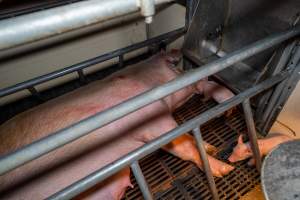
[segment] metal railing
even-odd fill
[[[0,98],[17,92],[22,90],[27,89],[33,94],[31,88],[37,85],[63,76],[75,72],[81,75],[81,70],[86,68],[97,64],[114,58],[119,56],[119,63],[122,64],[123,62],[123,58],[124,54],[155,44],[163,42],[167,44],[175,40],[184,34],[186,30],[185,28],[179,28],[179,29],[172,31],[150,39],[119,49],[87,60],[70,66],[38,77],[17,84],[6,88],[0,89]]]
[[[157,138],[117,160],[96,171],[92,173],[86,177],[76,182],[50,197],[48,199],[69,199],[79,194],[89,188],[104,180],[117,172],[127,166],[130,165],[163,146],[185,133],[198,128],[199,126],[223,113],[233,107],[239,104],[261,92],[275,85],[280,82],[286,78],[290,75],[287,71],[286,73],[281,73],[237,95],[225,102],[220,104],[209,110],[188,121],[174,129]],[[210,181],[214,178],[210,176]],[[148,193],[143,191],[142,191],[144,193]]]
[[[154,88],[119,104],[76,123],[37,141],[0,158],[0,175],[8,172],[16,168],[86,135],[97,129],[102,127],[135,111],[143,107],[161,99],[179,90],[196,82],[201,79],[214,74],[234,64],[265,50],[297,35],[300,33],[300,27],[295,27],[287,31],[273,35],[231,53],[217,60],[207,64],[201,67],[190,71],[167,83]],[[151,194],[138,164],[138,160],[170,142],[181,135],[192,130],[194,134],[204,167],[214,199],[218,199],[217,191],[203,147],[203,143],[199,126],[229,109],[241,103],[243,103],[249,134],[252,149],[257,160],[256,165],[260,168],[260,157],[257,145],[256,135],[249,100],[253,96],[266,89],[267,89],[280,82],[290,75],[289,72],[282,72],[247,90],[205,112],[180,126],[137,149],[125,156],[82,179],[50,197],[49,199],[68,199],[77,195],[127,166],[130,165],[136,178],[145,199],[153,199]],[[121,52],[117,51],[112,55],[108,54],[104,57],[98,58],[97,62],[101,62],[107,58],[122,56],[128,49]],[[139,46],[132,45],[130,49],[137,49],[149,45],[154,39],[150,39],[151,42],[139,43]],[[189,52],[184,52],[185,56],[196,63],[200,62]],[[36,84],[35,82],[22,87],[22,89],[29,88]],[[64,69],[62,74],[56,73],[54,77],[66,74]],[[72,68],[74,72],[79,68]],[[39,77],[35,80],[44,80]],[[47,75],[46,81],[51,77]],[[178,31],[182,33],[183,29]],[[92,61],[91,65],[96,61]]]
[[[82,1],[71,4],[32,13],[0,21],[1,32],[0,33],[0,50],[4,50],[10,48],[36,41],[84,27],[97,23],[112,19],[117,17],[136,12],[140,10],[143,11],[143,5],[136,0],[90,0],[86,1]],[[159,5],[171,2],[174,0],[153,0],[154,5]]]

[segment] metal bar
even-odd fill
[[[227,67],[227,63],[230,65],[234,64],[249,57],[278,44],[292,37],[299,35],[300,31],[300,26],[296,26],[298,27],[291,28],[290,30],[270,36],[262,40],[260,40],[252,44],[233,52],[229,53],[225,56],[218,60],[211,63],[212,64],[219,61],[223,60],[226,62],[222,63],[226,66],[225,67],[221,69],[223,69]],[[184,53],[188,58],[194,62],[199,65],[202,65],[201,61],[198,59],[194,53],[188,50],[185,50]],[[230,57],[230,60],[228,60],[228,57]]]
[[[262,129],[262,131],[266,132],[269,131],[270,128],[276,117],[283,108],[283,106],[288,99],[288,97],[289,97],[296,86],[299,80],[300,76],[300,63],[298,63],[298,65],[293,69],[291,73],[292,73],[291,77],[287,80],[283,81],[285,87],[286,87],[285,91],[283,88],[282,91],[277,97],[277,100],[273,107],[273,109],[269,114],[269,115],[264,123],[265,123]]]
[[[278,100],[280,96],[283,91],[283,87],[284,88],[286,84],[285,82],[281,82],[276,88],[270,99],[261,119],[262,122],[266,124],[267,121],[270,116],[270,115],[274,109],[275,105]],[[300,59],[300,48],[299,46],[294,55],[291,59],[288,66],[286,67],[291,68],[295,68],[298,63]],[[263,128],[264,130],[266,129],[264,128]]]
[[[274,70],[271,74],[272,75],[276,74],[283,70],[286,66],[294,48],[296,44],[296,41],[289,43],[285,48]],[[265,121],[261,119],[263,119],[262,116],[268,104],[269,99],[272,94],[272,91],[267,91],[260,99],[258,103],[258,109],[256,109],[255,118],[260,120],[258,121],[260,124]]]
[[[119,66],[120,68],[124,66],[124,55],[120,55],[119,58]]]
[[[89,117],[45,137],[15,151],[5,156],[0,159],[0,175],[28,162],[48,153],[79,138],[84,136],[93,131],[121,118],[133,112],[173,93],[206,77],[218,72],[235,63],[247,58],[288,39],[300,33],[300,25],[298,28],[294,28],[279,34],[276,34],[241,49],[233,52],[224,57],[203,66],[197,69],[189,71],[183,75],[164,84],[149,90],[127,100],[110,108]]]
[[[50,37],[77,29],[90,25],[135,12],[140,10],[137,0],[89,0],[87,1],[82,1],[67,5],[53,8],[9,19],[3,20],[0,23],[1,30],[0,35],[0,50],[3,50]],[[155,5],[159,5],[165,3],[172,2],[172,0],[155,0]]]
[[[281,73],[268,79],[257,85],[243,92],[205,112],[179,126],[176,128],[157,138],[137,149],[117,160],[107,165],[84,178],[76,182],[57,193],[50,197],[49,199],[55,200],[64,199],[69,199],[77,195],[114,174],[125,167],[151,153],[187,132],[191,131],[195,127],[204,123],[223,113],[229,109],[241,103],[246,99],[251,97],[269,88],[288,77],[291,74],[287,73]]]
[[[77,71],[78,70],[83,69],[88,67],[111,59],[138,49],[145,47],[154,43],[158,43],[165,40],[171,41],[176,39],[185,33],[185,28],[181,28],[161,35],[139,43],[128,46],[124,48],[113,51],[91,59],[73,65],[63,69],[57,70],[51,73],[20,83],[13,86],[2,89],[0,89],[0,97],[2,97],[19,91],[54,79]]]
[[[255,160],[257,170],[260,172],[261,168],[262,165],[261,160],[260,152],[257,140],[257,137],[255,125],[253,118],[250,102],[248,97],[242,104],[243,106],[244,114],[248,130],[248,135],[250,142],[251,147]]]
[[[131,164],[131,168],[137,182],[144,198],[146,200],[152,200],[153,198],[152,194],[151,193],[147,183],[140,167],[138,161],[136,161]]]
[[[79,78],[79,79],[81,83],[86,83],[86,78],[84,74],[82,69],[81,69],[77,70],[77,71]]]
[[[196,142],[200,155],[201,160],[203,165],[207,180],[208,180],[209,187],[211,191],[213,199],[216,200],[218,200],[219,199],[217,190],[216,186],[212,173],[209,162],[207,156],[205,148],[203,144],[204,143],[201,132],[199,127],[197,125],[197,127],[193,129],[193,134],[196,140]]]

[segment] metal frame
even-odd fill
[[[298,26],[284,32],[270,36],[262,40],[256,42],[241,49],[230,53],[219,59],[205,65],[200,68],[192,70],[179,77],[174,80],[145,92],[119,104],[72,125],[13,152],[0,158],[0,175],[4,174],[16,168],[86,135],[97,129],[102,127],[141,108],[165,97],[208,76],[212,75],[230,66],[300,34],[300,27]],[[258,169],[260,169],[261,164],[254,123],[249,99],[261,92],[283,81],[291,76],[292,71],[286,70],[250,88],[221,104],[220,104],[159,137],[115,161],[107,165],[50,197],[49,199],[69,199],[75,196],[126,167],[130,165],[134,175],[139,185],[145,199],[153,199],[152,195],[148,187],[137,160],[142,158],[187,132],[192,130],[198,147],[212,194],[214,199],[218,199],[217,191],[203,145],[203,141],[199,126],[211,119],[223,113],[229,109],[242,103],[244,109],[252,151],[254,152]],[[73,72],[77,72],[84,83],[84,76],[82,69],[115,57],[119,57],[120,65],[123,65],[123,55],[128,52],[166,40],[170,41],[177,38],[185,33],[185,27],[174,31],[119,50],[114,51],[103,55],[46,75],[0,90],[0,96],[4,96],[25,89],[29,90],[35,95],[39,95],[33,86]],[[39,33],[31,38],[20,38],[20,41],[12,43],[8,40],[0,47],[2,49],[14,46],[45,37],[49,37]],[[200,66],[202,63],[188,51],[184,51],[184,56]],[[10,37],[19,38],[5,31],[1,31],[0,38]],[[6,30],[8,30],[21,22],[18,17],[11,26],[7,25]],[[15,29],[17,35],[22,33],[20,29]],[[100,0],[90,0],[89,3],[98,1]],[[125,1],[131,5],[133,0],[129,1]],[[43,32],[45,27],[39,27]],[[85,14],[83,19],[89,18]],[[123,12],[132,12],[124,9]],[[53,9],[50,13],[54,16]],[[28,19],[34,15],[28,15]],[[78,27],[72,25],[72,29]],[[29,35],[34,32],[28,31]],[[59,30],[62,27],[55,27]],[[157,2],[167,2],[162,0]],[[63,27],[68,27],[67,23]],[[75,9],[79,9],[73,5]],[[113,2],[120,2],[116,0]]]
[[[136,12],[141,10],[143,15],[145,10],[143,4],[136,0],[89,0],[87,1],[82,1],[67,5],[32,13],[26,15],[0,21],[1,32],[0,33],[0,50],[3,50],[18,46],[43,39],[90,25],[112,19],[117,17]],[[172,2],[174,0],[153,0],[154,5],[159,5]],[[146,18],[149,18],[147,11],[146,13]]]
[[[130,164],[142,158],[158,149],[162,146],[167,144],[181,135],[194,129],[199,127],[199,126],[223,113],[233,107],[241,103],[245,100],[250,98],[267,89],[282,81],[291,74],[287,72],[284,72],[277,75],[239,94],[225,102],[216,106],[215,107],[188,121],[176,128],[155,139],[130,153],[98,170],[84,178],[74,183],[68,187],[48,198],[51,199],[69,199],[77,195],[96,184],[104,180]]]
[[[0,162],[0,174],[3,174],[62,146],[75,140],[124,116],[175,92],[203,78],[213,74],[231,65],[258,53],[295,36],[300,33],[300,28],[297,27],[285,32],[273,35],[265,39],[259,41],[242,49],[228,54],[222,58],[191,71],[165,84],[152,89],[115,106],[61,130],[5,156],[1,157]],[[145,156],[186,132],[195,129],[194,133],[196,137],[197,145],[201,154],[203,153],[201,147],[201,135],[197,128],[205,122],[222,113],[228,109],[243,102],[247,118],[251,123],[248,122],[249,135],[253,144],[255,144],[255,130],[252,116],[249,112],[250,109],[249,98],[283,80],[290,74],[286,72],[277,75],[243,92],[238,95],[178,127],[118,160],[104,167],[98,171],[75,183],[50,198],[51,199],[67,199],[71,198],[128,165],[134,169],[134,173],[140,184],[142,192],[145,198],[152,199],[145,184],[146,183],[136,162],[141,158]],[[205,167],[206,174],[209,181],[211,190],[215,199],[218,199],[212,175],[209,171],[209,165],[205,157],[202,157]],[[196,63],[199,61],[186,52],[185,55]],[[253,152],[260,152],[256,145],[252,145]]]
[[[114,58],[119,56],[119,64],[123,66],[124,54],[140,49],[147,46],[162,42],[167,43],[171,42],[178,38],[184,34],[186,30],[185,28],[180,28],[178,29],[158,36],[133,45],[128,46],[124,48],[109,52],[100,56],[92,58],[87,60],[70,66],[38,77],[20,83],[6,88],[0,89],[0,97],[4,97],[4,96],[12,94],[22,90],[31,88],[37,85],[63,76],[74,72],[78,72],[86,68],[97,64]]]

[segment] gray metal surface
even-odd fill
[[[268,132],[276,118],[280,112],[283,108],[283,106],[288,99],[292,92],[296,86],[300,78],[300,48],[298,45],[295,51],[294,55],[290,61],[287,67],[287,69],[291,71],[291,77],[278,85],[273,94],[269,104],[268,105],[265,112],[268,112],[268,115],[264,116],[265,117],[264,122],[262,129],[263,132]]]
[[[267,200],[300,200],[300,139],[281,144],[278,146],[268,155],[266,157],[263,164],[261,177],[262,185],[265,196]]]
[[[186,122],[178,127],[155,139],[139,148],[135,150],[123,157],[107,165],[84,178],[76,182],[48,198],[53,200],[64,199],[69,199],[77,195],[107,178],[127,166],[151,153],[170,142],[181,135],[191,130],[195,127],[204,123],[223,113],[227,110],[241,103],[246,99],[251,97],[271,87],[275,84],[281,81],[290,74],[285,73],[283,74],[279,74],[239,94],[225,102],[218,105],[196,117]]]
[[[135,12],[140,9],[137,4],[137,0],[88,0],[46,10],[0,21],[1,32],[0,33],[0,50],[2,50],[28,43],[56,35],[73,30],[97,23],[99,23],[116,17],[121,16]],[[156,0],[155,3],[157,5],[173,1],[171,0]]]
[[[221,31],[223,25],[224,25],[227,14],[227,1],[211,0],[202,0],[193,6],[197,8],[195,8],[195,13],[193,17],[192,16],[192,21],[190,25],[185,39],[183,48],[190,51],[197,55],[198,58],[207,57],[213,53],[209,52],[202,48],[202,41],[207,40],[215,41],[218,36],[216,32]],[[218,46],[219,49],[219,45]]]
[[[250,143],[251,149],[253,153],[255,160],[256,167],[259,172],[260,172],[261,168],[261,159],[260,152],[257,141],[257,136],[256,129],[252,113],[252,111],[249,98],[248,100],[247,98],[242,104],[246,122],[248,131],[248,135]]]
[[[6,88],[0,89],[0,97],[2,97],[19,91],[54,79],[83,69],[97,64],[105,61],[119,56],[119,64],[122,65],[123,61],[123,55],[130,52],[156,43],[163,42],[168,43],[176,39],[185,33],[185,28],[181,28],[161,35],[147,40],[142,42],[131,45],[102,55],[70,66],[38,77],[17,84]]]
[[[140,167],[138,161],[136,161],[131,164],[131,169],[133,173],[141,191],[145,200],[153,200],[153,197],[147,183]]]
[[[252,86],[255,81],[260,75],[257,71],[252,69],[251,66],[250,66],[243,62],[238,62],[232,66],[220,72],[215,74],[214,76],[222,82],[226,83],[232,90],[238,93]],[[221,58],[227,55],[226,51],[220,49],[210,41],[203,41],[203,50],[207,50],[207,52],[210,52],[214,54],[214,56],[212,56],[208,59],[214,60],[218,58]],[[248,77],[246,78],[240,79],[240,77]],[[240,81],[235,81],[238,80]]]
[[[213,199],[215,200],[219,200],[218,193],[216,187],[216,185],[214,179],[207,156],[207,154],[204,145],[204,141],[199,127],[197,127],[193,129],[193,134],[199,151],[201,160],[202,161],[202,165],[205,172],[209,187],[212,194]]]
[[[266,114],[266,107],[270,105],[270,98],[272,94],[272,100],[273,98],[277,99],[275,92],[273,95],[274,90],[279,90],[275,88],[272,90],[268,91],[260,97],[258,102],[257,103],[257,108],[255,114],[256,124],[258,128],[262,128],[263,125],[265,121],[262,116]],[[297,42],[293,41],[294,42],[289,43],[284,49],[280,57],[272,70],[269,70],[268,76],[272,76],[278,73],[286,68],[291,56]],[[262,79],[266,77],[260,77],[259,81],[264,80]],[[259,131],[264,134],[261,130]]]
[[[0,160],[0,174],[3,174],[54,150],[77,139],[122,117],[171,94],[206,77],[218,72],[235,63],[252,56],[299,34],[300,32],[300,28],[299,26],[287,31],[270,36],[253,44],[231,53],[220,59],[194,70],[192,70],[167,83],[140,94],[132,98],[110,108],[78,122],[24,147],[16,151],[4,156]]]

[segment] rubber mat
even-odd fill
[[[212,199],[204,173],[191,163],[184,161],[161,150],[157,150],[140,161],[141,168],[148,184],[156,199],[161,200],[195,200],[207,200]],[[221,160],[225,161],[230,154],[234,145],[238,135],[246,132],[246,125],[242,114],[237,109],[229,116],[224,115],[211,120],[200,127],[205,141],[217,147],[218,151],[215,157]],[[234,165],[236,169],[223,178],[215,178],[218,192],[220,199],[239,199],[244,196],[253,189],[260,183],[259,174],[256,169],[247,166],[247,160]],[[203,101],[200,95],[195,95],[185,104],[176,110],[174,117],[179,124],[190,119],[216,105],[214,101]],[[130,177],[135,188],[127,190],[124,200],[143,199],[142,195],[133,177]]]

